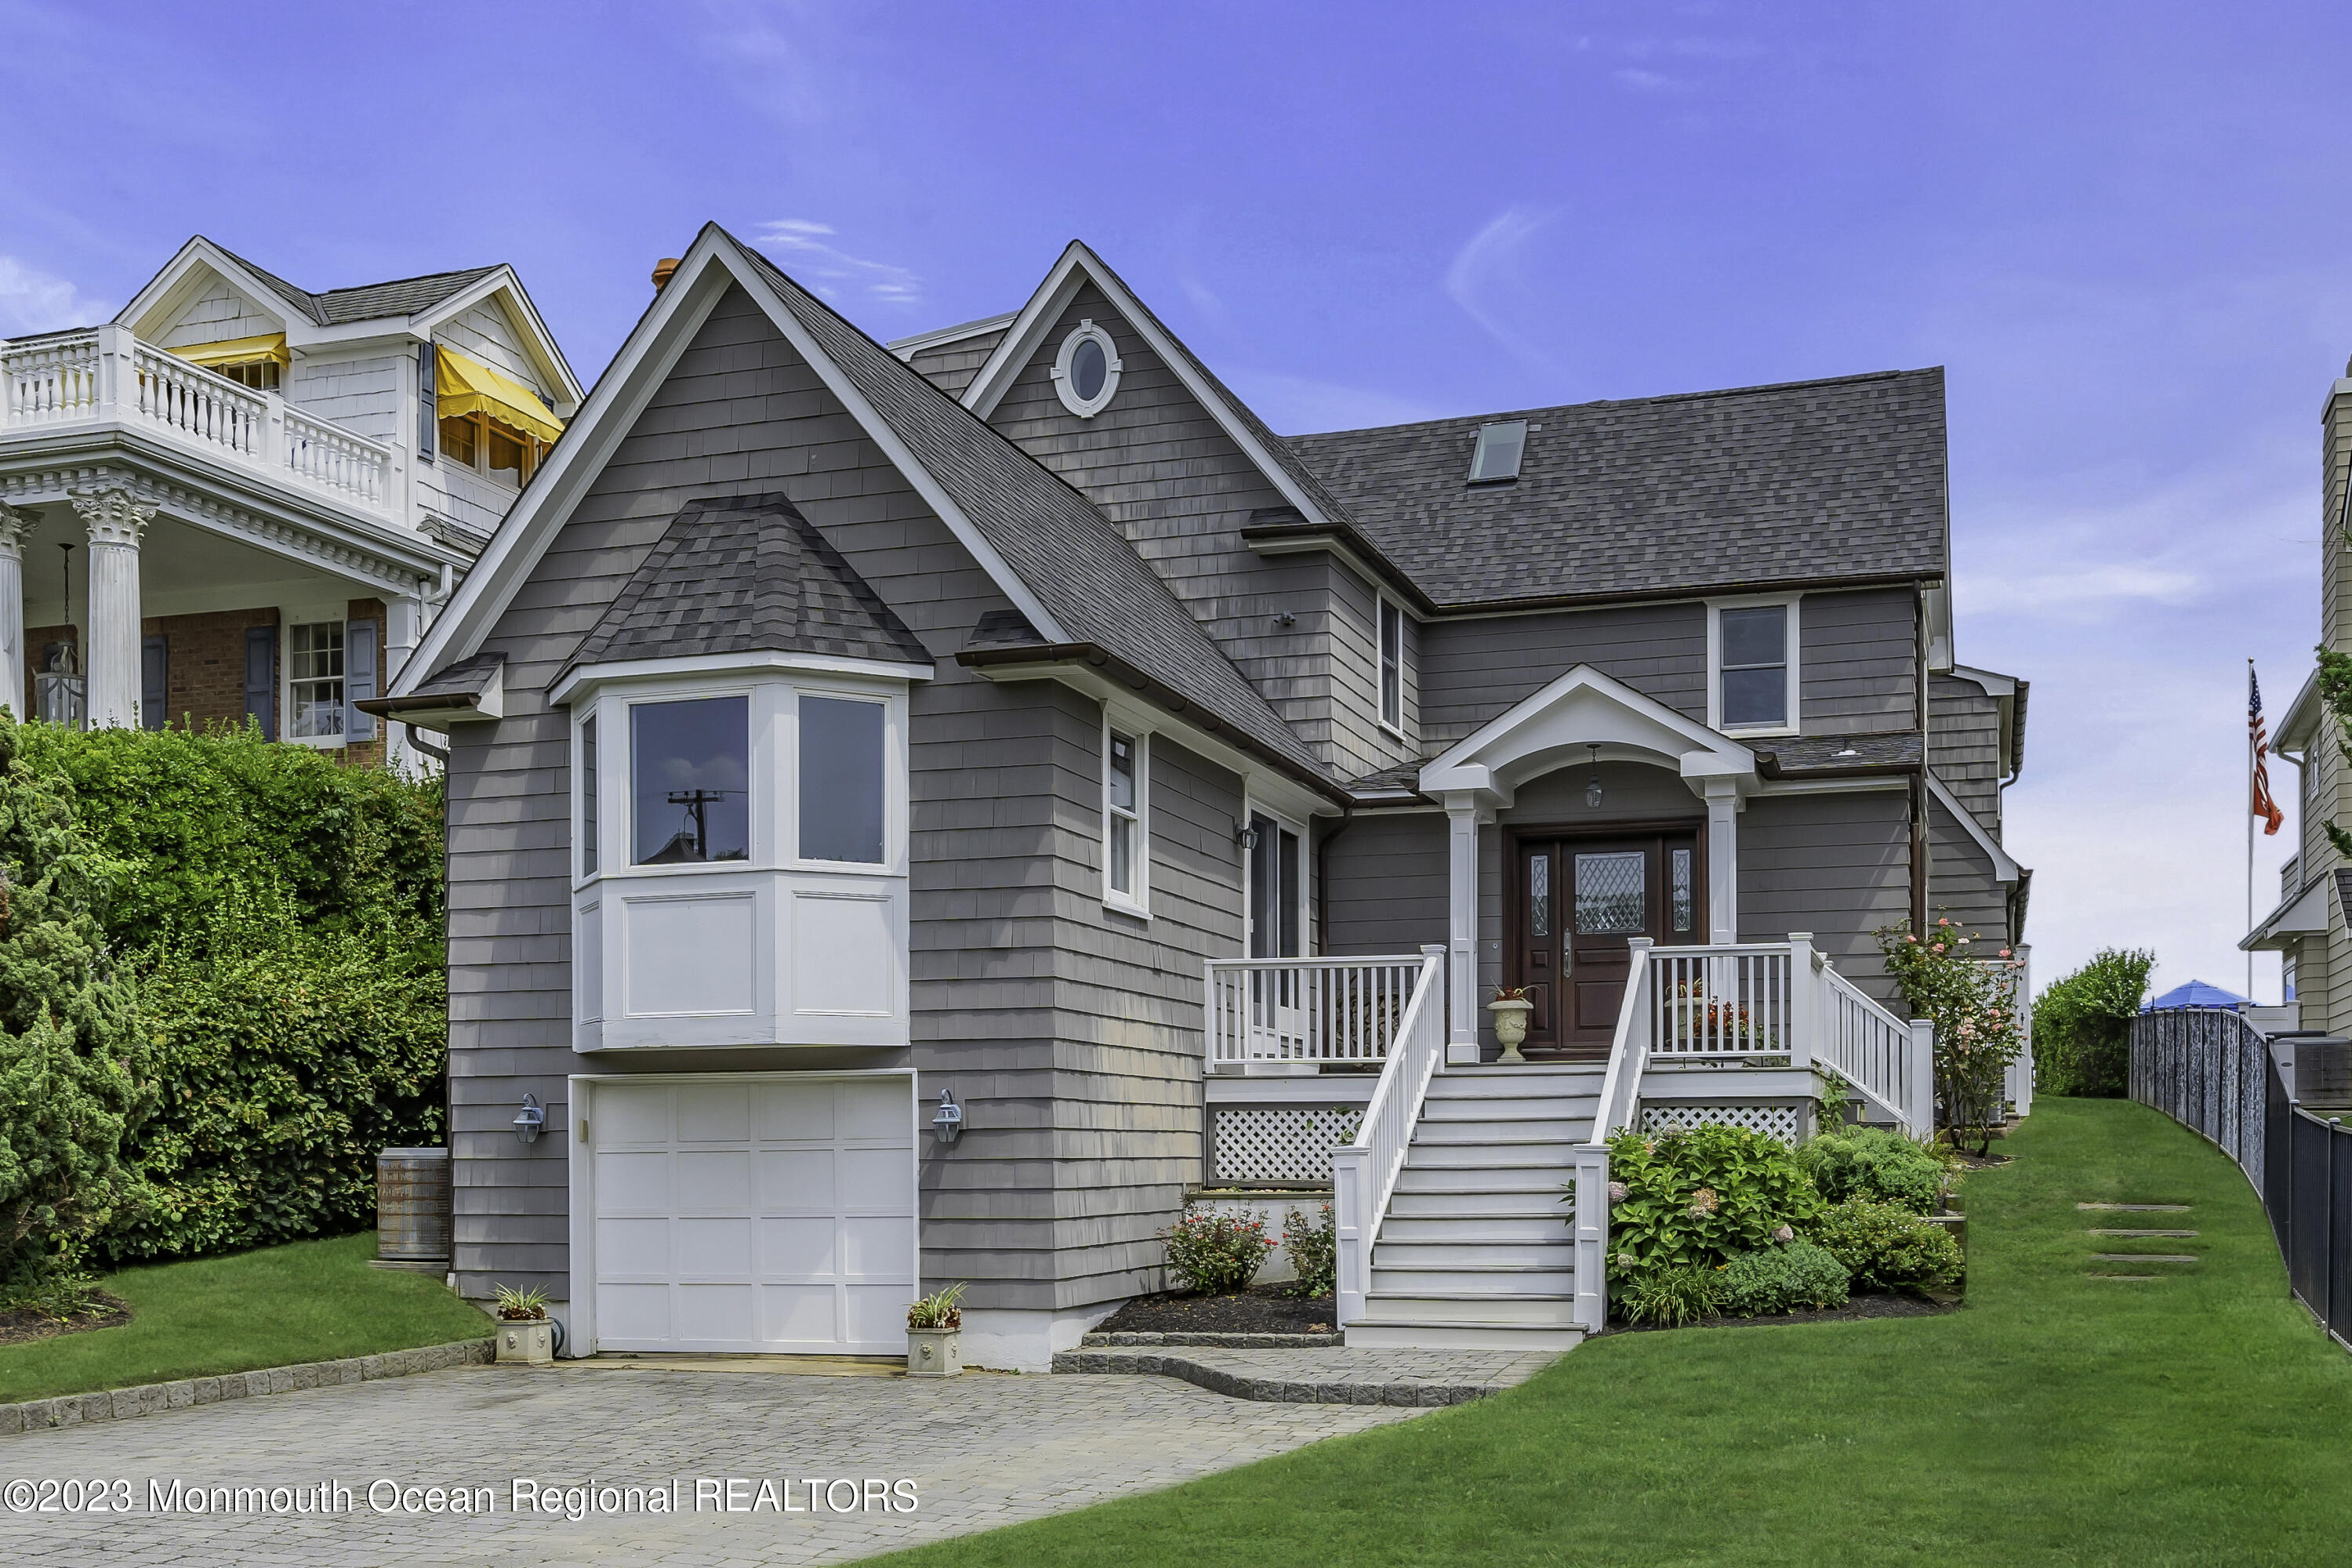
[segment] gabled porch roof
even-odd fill
[[[1433,799],[1465,793],[1484,795],[1496,806],[1508,806],[1518,784],[1545,773],[1587,760],[1634,761],[1673,769],[1703,795],[1707,780],[1727,780],[1743,795],[1757,784],[1758,760],[1752,750],[1586,664],[1580,664],[1466,737],[1421,769],[1419,788]]]

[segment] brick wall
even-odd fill
[[[215,722],[241,723],[244,718],[245,637],[250,627],[278,626],[278,611],[273,606],[143,619],[142,629],[144,636],[162,635],[166,640],[166,683],[169,721],[173,726],[203,729]]]

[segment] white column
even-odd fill
[[[29,514],[0,502],[0,702],[20,721],[31,716],[27,705],[26,632],[23,588],[23,546],[35,521]]]
[[[420,596],[388,596],[377,688],[379,695],[387,694],[421,639],[426,623],[425,605]],[[414,750],[406,725],[385,719],[382,722],[387,765],[404,775],[414,776],[428,771],[427,760]]]
[[[1738,942],[1737,846],[1737,814],[1742,805],[1733,780],[1714,777],[1706,781],[1709,942],[1728,943]]]
[[[88,588],[89,626],[84,629],[88,686],[88,721],[90,726],[138,727],[142,680],[140,540],[156,508],[135,500],[126,489],[114,488],[72,496],[72,504],[85,523],[89,537]]]
[[[1475,1064],[1478,1058],[1477,874],[1479,827],[1494,816],[1468,792],[1445,795],[1449,834],[1449,928],[1447,976],[1448,1024],[1447,1062],[1453,1065]]]

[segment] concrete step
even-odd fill
[[[1426,1161],[1416,1161],[1409,1150],[1406,1164],[1399,1174],[1396,1194],[1464,1192],[1538,1194],[1556,1203],[1561,1200],[1571,1169],[1551,1163],[1508,1166],[1474,1163],[1443,1163],[1433,1152]],[[1393,1199],[1391,1212],[1397,1212]]]
[[[1415,1127],[1412,1142],[1414,1146],[1455,1145],[1470,1143],[1517,1142],[1572,1145],[1586,1140],[1592,1121],[1591,1117],[1576,1120],[1504,1119],[1490,1118],[1440,1121],[1425,1118]]]
[[[1349,1348],[1444,1349],[1486,1349],[1558,1352],[1574,1349],[1585,1336],[1583,1330],[1549,1325],[1501,1325],[1483,1322],[1433,1320],[1364,1322],[1349,1326],[1344,1332]]]
[[[1373,1252],[1372,1273],[1376,1279],[1386,1269],[1455,1269],[1468,1263],[1531,1270],[1573,1270],[1573,1243],[1565,1237],[1565,1226],[1555,1226],[1558,1238],[1540,1238],[1499,1235],[1465,1226],[1456,1227],[1457,1233],[1440,1238],[1392,1239],[1390,1224],[1383,1226]]]
[[[1488,1140],[1438,1142],[1413,1142],[1406,1152],[1405,1164],[1408,1169],[1441,1170],[1471,1167],[1507,1167],[1554,1172],[1563,1180],[1573,1169],[1574,1162],[1570,1144],[1537,1142]]]
[[[1370,1293],[1442,1299],[1459,1303],[1501,1297],[1544,1296],[1570,1297],[1574,1293],[1575,1282],[1572,1267],[1543,1268],[1485,1263],[1453,1263],[1433,1268],[1389,1268],[1376,1251],[1370,1275]]]
[[[1378,1230],[1379,1243],[1452,1242],[1458,1237],[1473,1237],[1488,1241],[1509,1244],[1568,1242],[1570,1207],[1563,1202],[1552,1205],[1557,1212],[1494,1210],[1481,1204],[1436,1212],[1402,1213],[1393,1205]]]
[[[1559,1181],[1516,1189],[1477,1185],[1408,1187],[1406,1180],[1414,1174],[1409,1169],[1401,1174],[1398,1189],[1392,1196],[1387,1215],[1388,1222],[1437,1220],[1448,1223],[1539,1216],[1547,1223],[1566,1223],[1564,1217],[1570,1211]]]
[[[1568,1294],[1489,1293],[1467,1300],[1453,1295],[1412,1294],[1376,1289],[1367,1295],[1364,1323],[1444,1322],[1508,1327],[1573,1327],[1573,1300]],[[1352,1344],[1357,1324],[1349,1324],[1346,1330]]]

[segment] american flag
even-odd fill
[[[2252,758],[2252,816],[2263,820],[2265,836],[2277,834],[2284,818],[2272,796],[2266,768],[2267,740],[2258,681],[2250,662],[2249,675],[2250,691],[2249,728]]]

